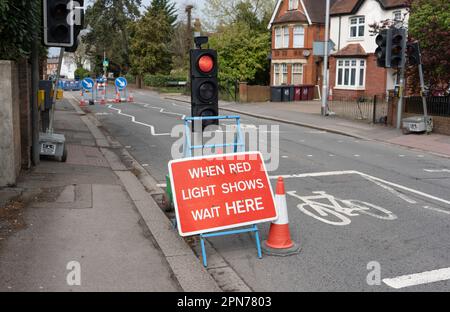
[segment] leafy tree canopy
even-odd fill
[[[171,0],[152,0],[151,4],[148,9],[149,14],[152,14],[153,16],[157,16],[161,14],[167,17],[168,21],[170,25],[174,26],[178,18],[177,11],[175,3],[170,1]]]
[[[172,67],[172,55],[170,52],[168,39],[174,31],[168,19],[166,14],[161,13],[155,16],[153,10],[149,9],[145,15],[138,21],[131,23],[129,27],[131,36],[130,47],[130,57],[132,68],[132,72],[137,75],[141,76],[147,73],[153,74],[160,73],[169,74]]]
[[[0,59],[15,60],[22,57],[27,57],[31,52],[31,44],[33,40],[33,31],[41,28],[41,5],[39,0],[0,0],[0,36],[1,40],[0,49]],[[36,35],[40,36],[40,32]]]
[[[415,0],[411,2],[409,25],[409,34],[411,38],[419,41],[422,52],[425,78],[429,85],[431,91],[445,91],[449,88],[450,80],[450,4],[449,0]]]
[[[105,51],[112,64],[126,70],[129,63],[129,37],[127,25],[139,17],[140,13],[139,8],[141,4],[141,0],[98,0],[86,10],[86,21],[89,31],[84,38],[84,42],[86,43],[88,52],[91,56],[95,58],[97,67],[101,67],[101,61]]]

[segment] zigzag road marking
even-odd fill
[[[131,118],[131,121],[136,124],[150,128],[152,137],[153,136],[171,136],[171,134],[169,133],[156,133],[155,127],[152,125],[141,122],[136,121],[136,120],[135,116],[130,115],[122,113],[122,111],[123,110],[112,107],[112,105],[108,105],[107,107],[112,110],[114,110],[118,112],[118,114],[123,116]]]
[[[139,102],[135,104],[143,105],[146,108],[150,108],[160,110],[160,114],[161,113],[169,115],[181,116],[181,119],[185,119],[187,115],[176,113],[166,111],[166,109],[159,107],[151,106],[150,104],[140,103]]]

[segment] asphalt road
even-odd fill
[[[301,254],[283,258],[266,256],[261,260],[257,259],[254,238],[249,234],[210,239],[212,244],[252,289],[260,291],[449,291],[450,284],[450,160],[426,153],[377,142],[367,141],[292,125],[241,116],[246,129],[260,129],[259,137],[270,146],[260,146],[271,170],[274,187],[278,176],[284,175],[288,194],[288,205],[291,233],[295,241],[302,246]],[[89,107],[110,134],[128,148],[130,153],[161,183],[165,183],[168,163],[171,159],[172,145],[179,139],[169,136],[175,126],[182,124],[181,117],[191,113],[188,104],[166,100],[151,91],[139,91],[133,94],[137,103],[98,105]],[[370,207],[371,215],[356,211],[349,213],[341,200],[354,200],[361,206]],[[323,199],[314,199],[316,210],[307,201],[313,192],[322,192]],[[269,223],[260,226],[262,238],[267,238]],[[279,137],[279,150],[273,139]]]

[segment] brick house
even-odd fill
[[[324,41],[325,23],[325,0],[278,0],[268,28],[272,30],[272,39],[271,82],[271,86],[286,85],[322,85],[322,78],[323,58],[314,56],[313,53],[313,41]],[[333,3],[337,0],[330,0]]]
[[[330,93],[333,98],[346,97],[354,98],[364,96],[382,95],[396,86],[396,72],[392,69],[378,68],[374,53],[377,47],[374,36],[369,34],[369,25],[386,19],[401,20],[407,15],[405,0],[336,0],[331,7],[330,32],[330,38],[336,45],[336,52],[331,55],[329,71],[330,77]]]

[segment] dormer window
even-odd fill
[[[365,17],[363,16],[356,16],[358,17],[354,17],[350,18],[350,38],[354,39],[355,38],[359,38],[364,37],[365,31]]]
[[[287,9],[292,10],[297,10],[299,5],[299,0],[289,0],[289,8]]]

